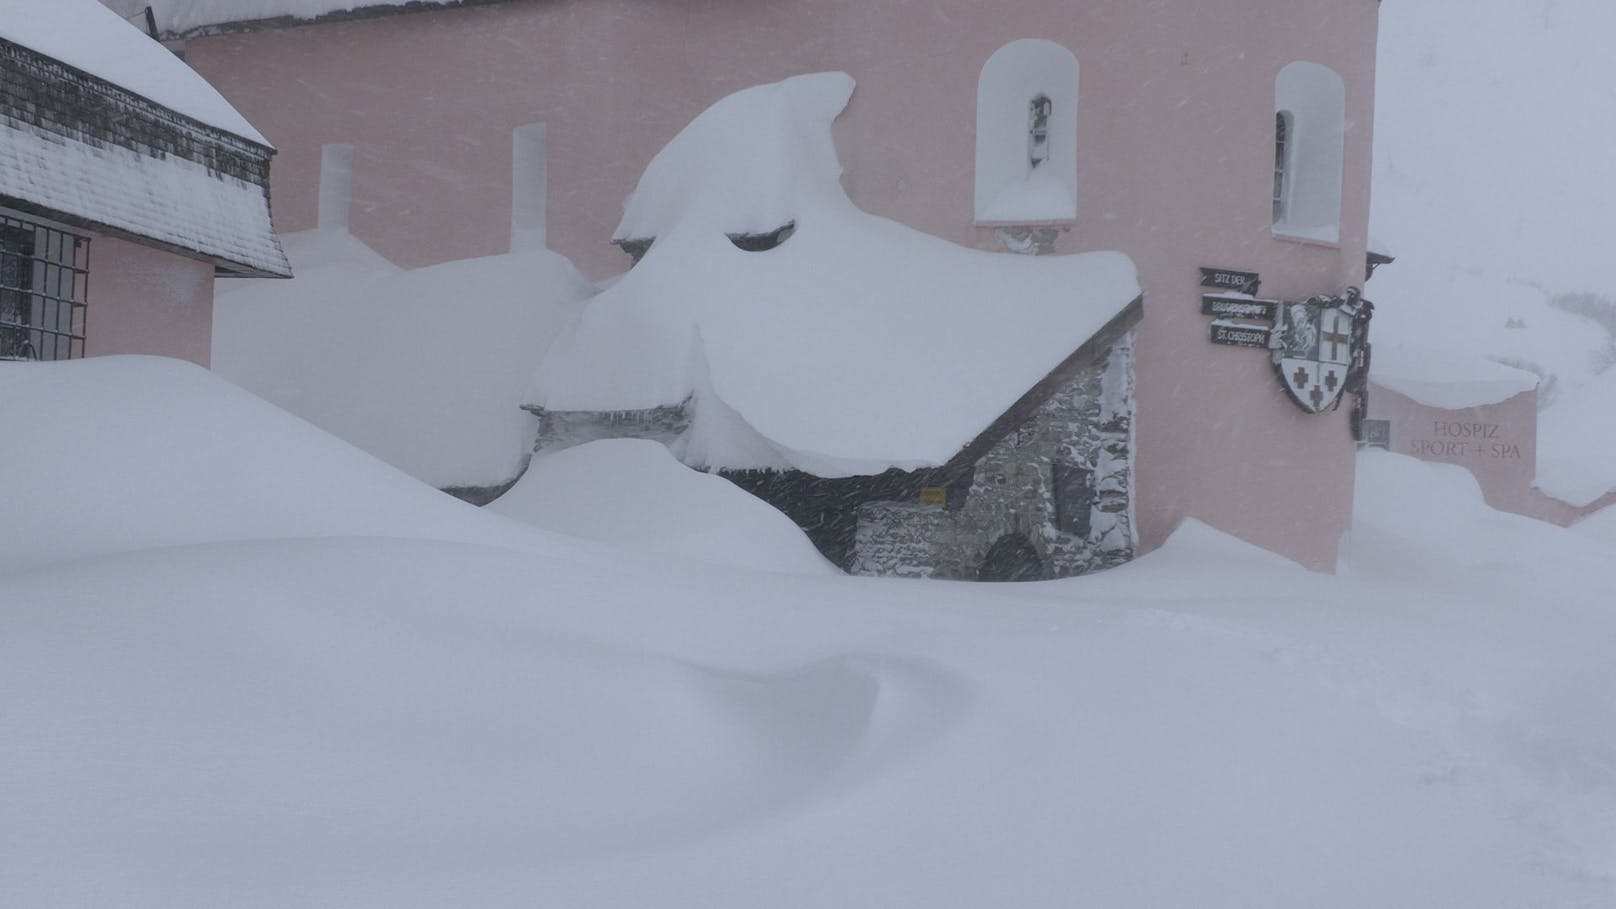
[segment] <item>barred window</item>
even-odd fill
[[[82,357],[84,352],[88,281],[89,238],[8,212],[0,211],[0,360],[62,360]]]
[[[1276,225],[1285,220],[1289,196],[1291,156],[1291,141],[1293,115],[1288,111],[1280,111],[1275,114],[1275,157],[1273,181],[1273,207],[1272,220]]]

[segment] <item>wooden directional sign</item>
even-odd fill
[[[1256,299],[1244,296],[1214,295],[1202,295],[1201,300],[1201,310],[1202,314],[1225,318],[1257,320],[1273,322],[1277,311],[1277,301]]]
[[[1260,275],[1254,272],[1212,267],[1201,267],[1201,279],[1200,286],[1253,294],[1257,292],[1260,282]]]
[[[1211,341],[1217,344],[1233,346],[1268,349],[1271,332],[1270,328],[1219,321],[1212,321],[1211,326]]]

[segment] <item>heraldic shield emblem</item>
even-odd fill
[[[1355,293],[1342,297],[1316,297],[1304,302],[1281,304],[1273,352],[1275,367],[1290,397],[1306,412],[1317,414],[1338,405],[1355,362],[1355,320],[1361,303]]]

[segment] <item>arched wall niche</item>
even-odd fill
[[[1002,224],[1068,222],[1076,217],[1077,199],[1076,163],[1079,67],[1076,57],[1065,46],[1043,39],[1022,39],[1005,44],[985,62],[978,81],[975,187],[975,220],[979,223]]]
[[[1288,132],[1283,145],[1286,161],[1275,160],[1276,177],[1283,170],[1283,184],[1274,203],[1274,233],[1328,242],[1339,242],[1345,135],[1345,85],[1340,75],[1324,65],[1306,61],[1295,61],[1283,68],[1276,77],[1275,98],[1276,121],[1283,116]]]

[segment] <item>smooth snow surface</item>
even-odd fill
[[[532,445],[535,418],[520,409],[525,383],[549,340],[593,289],[563,257],[542,250],[451,262],[403,272],[346,232],[327,229],[288,234],[283,240],[297,277],[289,281],[261,280],[220,282],[217,286],[212,364],[216,372],[436,487],[504,484],[518,475]]]
[[[694,424],[679,455],[687,463],[718,467],[794,467],[827,477],[943,464],[1128,305],[1139,293],[1133,262],[1119,252],[1032,258],[965,249],[856,209],[843,191],[830,127],[853,91],[853,80],[843,73],[824,73],[751,88],[721,100],[693,121],[655,157],[628,203],[619,238],[656,239],[645,259],[587,305],[579,322],[558,337],[535,373],[528,402],[556,411],[627,411],[694,402]],[[765,252],[742,252],[726,235],[770,232],[791,222],[797,229],[781,246]]]
[[[19,906],[444,907],[1120,907],[1601,907],[1616,904],[1615,560],[1610,543],[1484,508],[1468,472],[1372,451],[1360,458],[1356,523],[1342,576],[1316,575],[1192,522],[1156,552],[1113,572],[1045,584],[992,585],[776,575],[649,558],[563,539],[451,501],[196,369],[162,360],[118,358],[0,367],[0,459],[30,467],[30,482],[7,487],[0,553],[0,903]]]
[[[96,0],[4,0],[0,5],[0,37],[113,83],[176,112],[266,146],[268,142],[210,84],[167,49]]]
[[[556,532],[642,551],[666,553],[713,564],[797,573],[832,573],[836,572],[791,520],[768,504],[719,477],[695,471],[678,462],[662,444],[644,439],[607,439],[588,443],[536,458],[514,487],[488,506],[489,510]]]
[[[30,480],[6,491],[0,530],[0,572],[123,552],[230,540],[344,536],[384,536],[463,540],[495,545],[521,538],[468,506],[427,487],[190,363],[163,358],[119,356],[51,363],[7,363],[0,373],[0,463],[27,464]]]
[[[1375,343],[1370,376],[1376,383],[1430,407],[1457,409],[1495,404],[1537,387],[1540,378],[1531,372],[1503,365],[1476,355],[1467,356],[1449,351],[1432,350],[1395,342]]]

